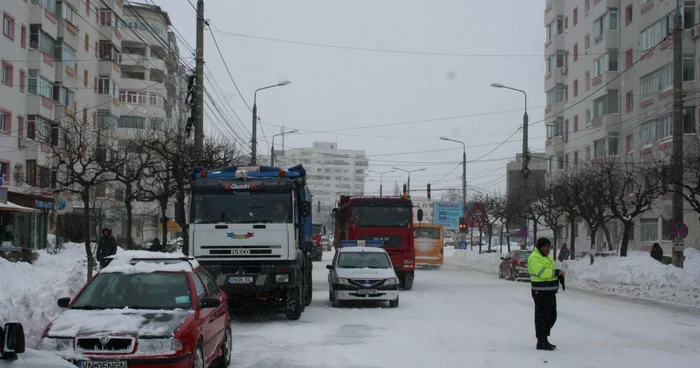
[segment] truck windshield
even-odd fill
[[[376,252],[344,252],[339,254],[338,263],[338,268],[391,268],[391,263],[386,253]]]
[[[436,228],[414,228],[414,234],[415,238],[432,239],[440,239],[440,230]]]
[[[124,308],[139,309],[192,309],[191,293],[187,277],[185,273],[161,272],[155,273],[135,273],[131,274],[117,273],[100,273],[90,282],[73,304],[72,309],[120,309]]]
[[[292,208],[292,199],[290,193],[266,193],[251,193],[247,195],[235,195],[227,193],[196,193],[193,199],[193,224],[219,223],[291,223],[293,219]]]
[[[390,207],[372,206],[354,206],[352,209],[352,220],[354,225],[360,227],[408,227],[410,223],[411,208],[407,207],[398,207],[394,206]]]

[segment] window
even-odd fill
[[[590,11],[590,0],[584,0],[584,10],[586,15],[588,15]]]
[[[99,56],[100,60],[110,60],[117,64],[121,63],[121,54],[120,50],[113,45],[111,41],[101,40],[99,43]]]
[[[3,84],[8,85],[12,87],[13,83],[13,76],[14,70],[13,65],[4,61],[2,61],[0,68],[0,82]]]
[[[53,81],[50,80],[39,74],[39,70],[29,70],[28,87],[28,93],[33,94],[37,94],[49,99],[53,99]]]
[[[626,148],[625,152],[628,154],[633,152],[632,151],[633,135],[630,134],[626,136],[625,148]]]
[[[27,29],[25,25],[22,25],[21,28],[21,40],[20,40],[22,49],[27,47],[26,41],[27,35]]]
[[[601,75],[605,72],[609,71],[613,72],[618,71],[618,49],[608,49],[606,54],[594,60],[593,76],[597,77]]]
[[[625,98],[626,111],[628,112],[633,111],[634,102],[633,99],[633,91],[630,91],[626,93]]]
[[[76,64],[76,56],[75,58],[76,51],[68,45],[61,39],[56,47],[56,53],[55,58],[58,60],[63,62],[64,66],[68,67],[75,70],[77,65]]]
[[[626,26],[632,23],[633,19],[633,5],[631,4],[625,8],[625,24]]]
[[[85,43],[84,47],[86,52],[89,52],[90,44],[90,38],[88,33],[86,31],[85,36]]]
[[[46,33],[42,31],[41,33],[40,31],[40,39],[39,50],[53,57],[55,50],[56,44],[55,40]]]
[[[576,167],[578,166],[579,154],[579,152],[577,151],[574,152],[573,166]]]
[[[565,87],[562,85],[558,85],[547,92],[547,104],[548,106],[559,103],[563,103],[564,101],[564,93]]]
[[[683,59],[683,81],[694,81],[695,79],[695,68],[694,57],[692,56],[684,56]]]
[[[564,30],[565,32],[568,31],[568,17],[565,17],[564,20]]]
[[[564,153],[562,152],[556,152],[558,153],[554,156],[550,156],[549,159],[549,171],[553,171],[560,170],[564,169]]]
[[[75,100],[74,101],[75,92],[63,86],[59,83],[54,84],[54,101],[63,106],[71,108],[73,107]]]
[[[113,21],[113,17],[115,17],[110,9],[100,9],[99,12],[99,25],[103,26],[107,26],[111,27],[113,23],[116,26],[118,22],[114,22]]]
[[[633,63],[633,49],[628,49],[625,53],[625,67],[627,68],[631,68]]]
[[[78,24],[77,20],[78,18],[76,10],[74,9],[64,1],[61,3],[62,17],[68,22],[73,25],[77,27]]]
[[[85,1],[86,9],[86,15],[90,16],[91,6],[91,0],[87,0]]]
[[[112,129],[117,127],[119,123],[119,118],[115,115],[111,114],[110,110],[105,110],[101,109],[97,111],[97,124],[99,129]]]
[[[578,96],[578,81],[576,78],[573,83],[573,96],[576,97]]]
[[[575,27],[578,23],[578,9],[576,8],[574,8],[573,13],[573,27]]]
[[[587,71],[585,74],[585,89],[587,92],[590,88],[591,80],[590,75],[590,71]]]
[[[596,140],[593,142],[594,150],[594,158],[599,158],[607,156],[606,144],[606,140],[607,139],[604,138]]]
[[[641,92],[641,101],[659,92],[672,87],[673,75],[673,71],[672,64],[670,63],[661,68],[640,78]]]
[[[197,273],[204,283],[207,288],[210,295],[214,297],[218,297],[220,293],[220,290],[217,285],[214,281],[210,276],[203,272],[197,272]]]
[[[593,107],[593,118],[604,116],[605,115],[619,113],[618,90],[608,90],[606,95],[594,100]]]
[[[557,117],[554,122],[551,123],[547,125],[547,139],[551,141],[552,137],[563,136],[565,131],[565,126],[564,121],[562,117]]]
[[[584,38],[584,43],[585,53],[588,53],[590,50],[590,34],[586,34]]]
[[[647,146],[653,144],[658,141],[672,137],[673,123],[672,115],[667,115],[656,119],[643,123],[640,130],[640,144],[643,146]]]
[[[20,92],[24,93],[26,88],[26,73],[24,70],[20,69],[19,76],[19,88]]]
[[[663,40],[670,35],[673,27],[673,12],[670,14],[665,16],[661,19],[641,32],[641,50],[645,51],[650,49],[658,44]]]
[[[587,126],[589,126],[591,121],[591,118],[590,109],[586,109],[585,112],[586,127]]]
[[[31,3],[39,5],[48,11],[53,14],[57,14],[57,4],[56,0],[32,0]]]
[[[654,242],[659,240],[658,227],[658,219],[640,219],[640,223],[641,241],[646,242]]]
[[[573,122],[573,132],[577,132],[578,130],[578,125],[579,119],[578,115],[574,115]]]
[[[619,155],[619,133],[615,132],[611,132],[608,136],[608,154],[611,156],[615,156]]]
[[[684,1],[683,14],[683,24],[685,29],[691,28],[696,24],[695,15],[695,1],[689,0]]]
[[[149,125],[150,125],[150,129],[155,130],[163,130],[164,126],[165,120],[161,118],[150,118]]]
[[[618,13],[616,8],[610,8],[607,12],[597,19],[595,20],[593,25],[594,31],[594,36],[596,43],[600,41],[604,32],[608,30],[618,30]]]
[[[573,47],[573,60],[575,63],[578,59],[578,43],[575,43]]]
[[[119,117],[118,127],[121,128],[145,129],[145,117],[139,116],[135,116],[123,115]]]
[[[0,132],[9,133],[10,133],[11,125],[11,121],[12,117],[11,113],[5,110],[0,110]]]
[[[39,48],[40,35],[41,31],[41,24],[30,24],[29,39],[29,44],[30,48],[37,49]]]
[[[13,40],[14,40],[15,34],[15,21],[13,17],[6,13],[4,13],[3,16],[3,35]]]

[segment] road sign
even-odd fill
[[[459,229],[459,219],[462,215],[462,204],[458,202],[434,202],[433,206],[434,210],[433,223],[442,225],[446,229],[452,229],[456,230]]]
[[[526,228],[521,228],[518,233],[518,237],[524,238],[528,236],[528,229]]]
[[[686,238],[688,234],[689,230],[687,225],[682,222],[676,222],[671,226],[670,231],[670,235],[674,238],[679,237],[682,239]]]

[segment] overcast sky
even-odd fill
[[[315,141],[337,142],[340,149],[364,149],[370,161],[370,171],[389,171],[393,165],[407,170],[428,169],[411,175],[412,189],[423,189],[429,181],[433,189],[459,187],[461,182],[461,144],[438,140],[441,135],[466,142],[468,163],[467,174],[468,188],[486,191],[505,190],[505,165],[521,148],[522,131],[518,132],[502,146],[497,147],[520,127],[522,119],[523,95],[517,92],[489,87],[490,83],[497,82],[527,91],[531,127],[529,145],[531,151],[543,151],[545,136],[543,119],[544,45],[543,1],[517,0],[488,1],[480,0],[364,0],[343,1],[310,0],[205,0],[205,13],[234,80],[250,106],[255,89],[289,79],[291,85],[258,92],[258,106],[262,127],[258,132],[259,152],[269,154],[269,141],[282,125],[302,133],[286,136],[286,148],[308,147]],[[229,134],[232,128],[248,142],[250,137],[251,114],[230,79],[208,30],[205,42],[205,58],[207,66],[245,126],[230,120],[231,129],[205,119],[205,129]],[[187,0],[155,1],[169,13],[174,27],[191,46],[195,45],[195,11]],[[385,189],[405,182],[406,173],[384,174]],[[371,174],[366,193],[378,193],[379,175]],[[181,41],[181,55],[189,62],[195,60]],[[228,106],[220,106],[224,113],[230,115]]]

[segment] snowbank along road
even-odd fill
[[[553,367],[697,367],[700,360],[700,316],[684,310],[568,290],[558,292],[559,318],[550,339],[559,349],[553,352],[535,351],[533,304],[528,284],[499,280],[495,271],[491,274],[449,264],[438,270],[419,270],[413,291],[401,291],[401,306],[396,309],[367,305],[333,309],[328,301],[327,272],[325,266],[333,253],[324,253],[324,262],[314,264],[314,300],[299,321],[289,322],[279,315],[256,317],[238,317],[233,323],[234,338],[233,367],[253,368],[320,367],[519,367],[523,368],[548,366]]]

